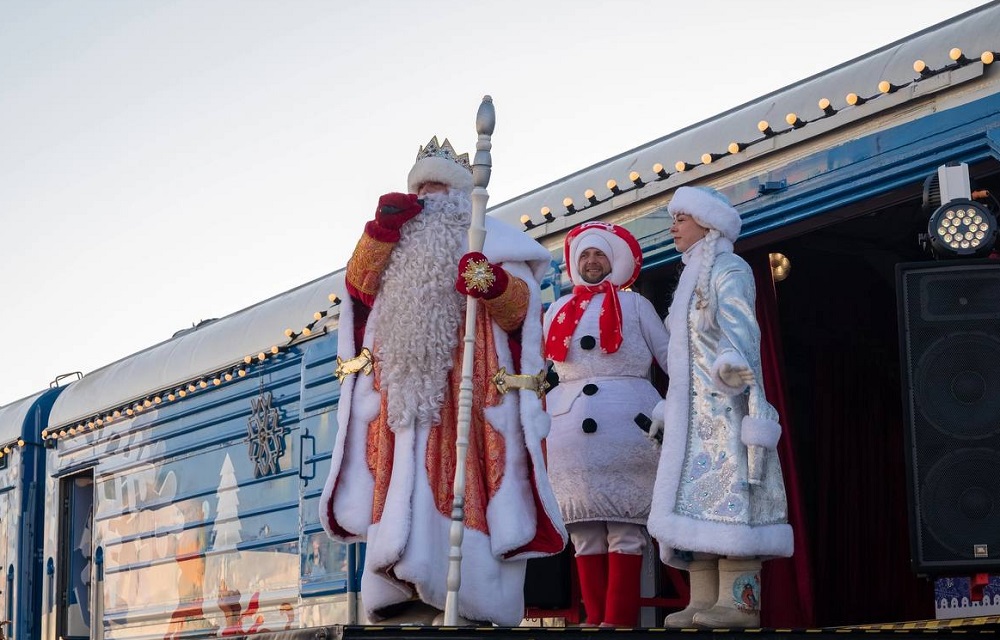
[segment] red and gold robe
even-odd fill
[[[560,552],[566,542],[565,530],[545,470],[542,444],[550,424],[541,402],[533,391],[513,391],[502,396],[488,380],[502,366],[509,372],[539,373],[544,365],[541,346],[541,307],[538,284],[550,261],[549,253],[526,235],[488,217],[485,255],[512,275],[507,300],[478,301],[473,381],[473,406],[467,454],[462,579],[458,602],[459,616],[516,626],[523,617],[523,584],[526,559]],[[387,606],[416,598],[443,610],[446,596],[459,388],[463,342],[459,340],[437,426],[393,431],[387,423],[377,361],[373,375],[356,375],[344,380],[338,412],[338,434],[320,507],[322,523],[333,537],[346,542],[367,541],[361,599],[373,622]],[[367,237],[358,248],[372,254],[347,270],[360,304],[343,295],[337,351],[344,360],[355,356],[362,346],[375,346],[374,322],[362,322],[366,303],[378,314],[378,277],[393,245]],[[514,327],[515,316],[525,318]]]

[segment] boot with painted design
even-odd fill
[[[663,623],[665,627],[674,628],[690,628],[694,626],[693,619],[695,614],[713,607],[717,603],[719,592],[719,570],[717,557],[712,559],[698,560],[691,562],[688,568],[690,587],[690,599],[686,609],[667,615]]]
[[[705,628],[760,628],[760,577],[761,561],[754,558],[721,558],[718,563],[719,581],[718,588],[719,598],[715,605],[709,609],[696,613],[693,617],[694,626]]]

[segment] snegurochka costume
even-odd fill
[[[461,380],[462,337],[455,348],[439,415],[430,422],[394,424],[386,408],[394,389],[380,381],[380,339],[374,329],[379,312],[383,272],[391,262],[399,233],[387,211],[421,207],[415,195],[422,184],[435,181],[467,195],[473,190],[468,155],[457,156],[447,140],[440,146],[436,138],[421,149],[408,180],[409,194],[384,195],[376,219],[370,222],[347,267],[346,291],[341,308],[337,354],[345,362],[367,352],[375,362],[371,375],[360,372],[343,379],[338,414],[338,432],[329,475],[320,503],[321,520],[330,535],[344,542],[367,541],[361,596],[370,621],[381,621],[404,604],[418,600],[442,611],[446,600],[459,384]],[[545,471],[541,441],[549,431],[549,421],[536,390],[524,389],[501,393],[491,379],[501,368],[510,374],[536,374],[542,371],[540,280],[550,264],[549,252],[521,232],[487,216],[484,252],[465,255],[452,269],[459,293],[475,295],[479,304],[476,329],[473,406],[468,455],[461,587],[458,596],[458,615],[464,619],[516,626],[524,617],[523,587],[526,559],[562,551],[567,538]],[[464,304],[461,318],[454,319],[458,333],[464,333]],[[470,268],[480,275],[480,281],[462,279]],[[426,314],[441,314],[440,309],[426,308]],[[421,272],[407,275],[416,282]]]
[[[576,564],[589,625],[634,626],[638,623],[640,576],[646,537],[644,527],[649,513],[658,455],[657,449],[634,420],[639,413],[649,418],[661,397],[648,378],[653,358],[665,364],[669,337],[652,304],[640,294],[623,289],[633,283],[640,271],[642,256],[637,240],[621,226],[592,221],[572,229],[565,241],[565,261],[574,291],[554,302],[545,314],[546,353],[559,377],[559,384],[546,395],[547,409],[552,417],[552,429],[547,442],[550,479],[576,551]],[[586,249],[600,249],[610,261],[612,271],[598,284],[588,284],[579,273],[580,257]]]
[[[786,498],[776,446],[781,432],[777,412],[765,399],[760,359],[760,329],[756,320],[754,279],[749,265],[731,251],[742,224],[738,213],[723,196],[714,190],[697,187],[679,187],[667,208],[672,215],[686,213],[709,232],[683,254],[684,267],[665,321],[670,334],[668,360],[669,385],[664,404],[664,434],[648,529],[658,542],[664,563],[691,571],[691,603],[685,610],[667,617],[666,626],[759,627],[760,587],[759,571],[762,559],[791,556],[793,549],[792,529],[787,522]],[[727,383],[719,374],[725,364],[750,368],[755,379],[752,385]]]

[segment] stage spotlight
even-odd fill
[[[940,167],[936,175],[929,177],[925,184],[925,206],[929,205],[928,198],[933,198],[933,179],[937,177],[938,202],[942,203],[930,216],[928,223],[928,236],[931,248],[936,258],[975,258],[989,256],[997,240],[997,222],[995,216],[986,206],[971,199],[971,188],[967,164],[955,163]]]

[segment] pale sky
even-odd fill
[[[203,319],[220,317],[343,267],[380,193],[401,190],[417,149],[433,135],[450,138],[459,151],[475,151],[475,113],[483,94],[493,95],[497,114],[489,204],[493,205],[885,45],[984,3],[970,0],[755,0],[395,0],[0,0],[0,345],[0,406],[46,388],[56,376],[74,371],[88,372],[161,341]]]

